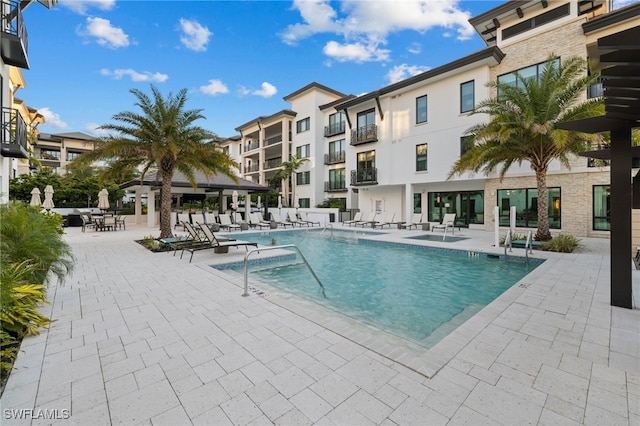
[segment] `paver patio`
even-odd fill
[[[400,341],[311,304],[266,287],[243,298],[239,280],[208,266],[213,262],[233,258],[241,259],[246,251],[233,249],[227,254],[214,254],[212,250],[195,253],[193,264],[169,253],[151,253],[133,241],[158,231],[128,224],[126,231],[81,233],[79,228],[67,228],[65,237],[77,257],[75,272],[62,283],[52,283],[48,292],[52,304],[44,308],[54,321],[41,335],[26,338],[2,399],[2,425],[43,424],[253,425],[262,424],[303,425],[307,424],[346,425],[533,424],[640,425],[640,311],[609,307],[609,240],[584,238],[585,252],[577,254],[535,254],[548,260],[429,351]],[[457,244],[467,250],[502,251],[491,247],[492,235],[483,231],[463,230],[471,238]],[[381,238],[393,241],[417,231],[390,231]]]

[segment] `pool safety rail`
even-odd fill
[[[326,224],[320,234],[320,235],[324,234],[324,233],[329,227],[331,230],[331,234],[333,237],[333,230],[334,228],[332,224],[331,223],[327,223],[329,224]]]
[[[245,255],[244,260],[244,293],[241,295],[245,297],[249,296],[248,287],[248,260],[251,254],[255,252],[265,251],[269,250],[280,249],[292,248],[296,250],[302,259],[321,288],[323,297],[326,298],[325,288],[316,274],[313,270],[305,257],[299,248],[294,244],[289,244],[287,245],[264,247],[249,250]]]
[[[530,229],[527,233],[526,241],[524,246],[525,252],[526,263],[529,264],[529,253],[533,254],[532,245],[532,232]],[[505,260],[509,259],[508,258],[507,248],[509,248],[509,252],[512,252],[513,245],[512,236],[512,232],[510,228],[506,234],[504,242],[505,256]]]

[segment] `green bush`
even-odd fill
[[[580,249],[582,246],[579,239],[571,235],[563,234],[559,234],[548,241],[542,244],[541,250],[548,251],[566,253],[571,253],[576,250]]]

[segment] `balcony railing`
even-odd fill
[[[354,186],[373,185],[377,184],[377,168],[372,168],[368,169],[360,169],[351,171],[351,185]]]
[[[282,159],[280,158],[273,158],[275,159],[270,159],[265,162],[264,165],[264,169],[271,169],[279,167],[282,163]]]
[[[250,173],[259,171],[259,164],[251,164],[253,165],[246,166],[245,169],[245,173]]]
[[[245,148],[245,152],[257,149],[260,147],[259,141],[257,141],[252,143],[246,144]]]
[[[328,165],[329,164],[345,163],[345,151],[341,151],[341,152],[330,153],[324,155],[324,164]]]
[[[282,142],[282,135],[279,135],[266,139],[265,144],[267,146]]]
[[[0,33],[2,34],[0,51],[4,62],[6,64],[28,69],[29,68],[28,57],[28,36],[22,13],[20,6],[20,1],[8,0],[0,0],[0,6],[1,24]]]
[[[325,181],[324,184],[324,191],[327,192],[336,192],[347,191],[347,190],[345,182],[337,182]]]
[[[351,134],[351,138],[350,145],[357,145],[377,141],[377,126],[374,124],[365,126],[352,130]]]
[[[0,123],[1,151],[2,156],[6,157],[21,158],[29,158],[27,147],[27,125],[17,110],[3,107],[1,111]]]
[[[345,122],[340,122],[332,124],[325,126],[324,131],[324,137],[328,137],[344,133],[345,131]]]

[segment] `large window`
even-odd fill
[[[480,191],[436,192],[430,192],[428,195],[428,220],[423,217],[423,221],[436,222],[440,222],[444,218],[444,214],[451,213],[456,213],[456,225],[467,226],[470,224],[484,224],[484,191]]]
[[[422,213],[422,194],[420,193],[414,193],[413,198],[413,213],[419,214]]]
[[[329,190],[337,190],[346,189],[346,170],[343,168],[339,169],[335,169],[329,170]]]
[[[427,169],[428,144],[421,144],[416,146],[416,171],[426,171]]]
[[[296,125],[297,131],[297,133],[299,133],[307,131],[310,129],[310,119],[308,116],[307,118],[297,121]]]
[[[340,140],[334,141],[329,143],[328,153],[328,157],[326,163],[329,164],[343,162],[345,161],[345,138]]]
[[[427,122],[427,95],[426,95],[416,98],[416,124]]]
[[[310,208],[310,198],[299,198],[298,200],[298,204],[300,208]]]
[[[463,113],[468,112],[473,110],[475,106],[474,86],[474,80],[473,80],[460,84],[460,112]]]
[[[538,80],[548,62],[542,62],[537,64],[522,68],[512,72],[498,76],[498,83],[501,84],[513,85],[517,87],[522,87],[523,81],[534,78]],[[560,65],[560,58],[557,58],[550,62],[549,65],[558,68]],[[498,97],[500,97],[500,91],[498,91]]]
[[[298,159],[310,157],[310,144],[305,144],[307,145],[300,146],[296,148],[296,155]]]
[[[357,166],[354,174],[352,170],[352,184],[374,183],[377,182],[377,171],[375,165],[375,150],[363,152],[357,154]]]
[[[66,161],[71,161],[79,157],[82,154],[79,152],[67,151],[66,156]]]
[[[460,156],[462,156],[468,151],[474,147],[474,136],[472,135],[467,135],[469,136],[464,136],[460,138]]]
[[[610,185],[595,185],[593,188],[593,230],[603,230],[608,231],[611,229],[610,204]]]
[[[40,154],[41,152],[41,159],[48,160],[60,160],[60,152],[59,150],[47,149],[41,149]]]
[[[499,210],[499,224],[502,226],[510,226],[510,207],[516,206],[516,227],[534,228],[538,226],[538,200],[537,189],[505,189],[497,191],[497,198]],[[551,229],[561,229],[561,193],[559,187],[547,188],[547,206],[549,225]]]
[[[310,171],[305,171],[307,172],[302,172],[296,173],[296,184],[299,185],[305,185],[310,184]]]
[[[345,132],[345,113],[342,111],[329,115],[329,124],[325,132],[325,136],[335,135]]]

